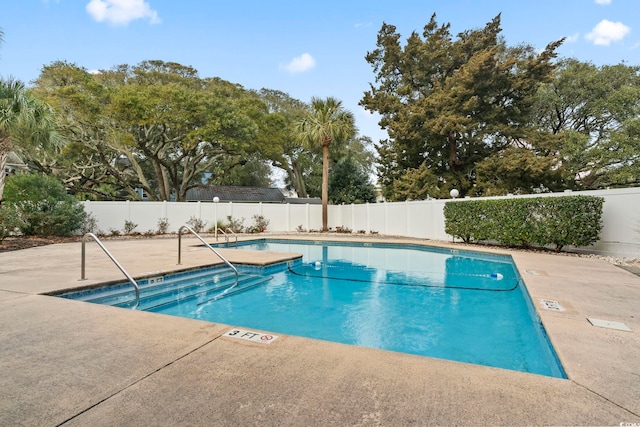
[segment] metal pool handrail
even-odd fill
[[[140,293],[138,284],[107,249],[100,240],[95,234],[89,232],[84,235],[82,239],[81,252],[81,280],[86,280],[85,270],[85,257],[86,251],[85,247],[87,238],[92,238],[121,271],[125,276],[132,284],[135,290],[136,299],[135,304],[132,308],[133,310],[139,306],[140,297]]]
[[[236,267],[231,263],[223,256],[212,247],[197,233],[190,227],[186,225],[184,225],[179,228],[178,233],[178,265],[182,264],[181,263],[181,241],[182,231],[185,229],[192,233],[196,237],[207,247],[213,252],[228,266],[234,271],[235,275],[235,281],[233,285],[226,290],[233,289],[237,285],[239,280],[238,275],[238,271]]]
[[[226,232],[230,233],[234,236],[235,240],[235,244],[237,248],[238,238],[238,237],[236,233],[231,229],[230,228],[226,228],[225,231]],[[230,245],[228,239],[227,240],[227,244]],[[226,233],[224,234],[227,235]]]
[[[219,228],[221,229],[216,228],[215,233],[216,242],[218,239],[218,233],[220,233],[225,237],[225,241],[228,245],[229,241],[229,237],[226,232],[223,229]]]

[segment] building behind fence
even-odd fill
[[[123,230],[125,221],[137,224],[136,232],[157,231],[159,220],[167,218],[169,232],[174,232],[193,218],[206,221],[206,228],[213,227],[216,220],[228,222],[228,216],[235,220],[243,220],[246,227],[255,223],[254,217],[259,214],[269,221],[267,232],[287,232],[321,230],[321,205],[312,205],[253,203],[170,202],[104,202],[86,201],[85,210],[93,215],[101,232],[108,233],[112,230]],[[453,237],[445,233],[443,209],[446,202],[451,200],[433,199],[432,200],[352,205],[329,205],[329,228],[343,227],[355,233],[374,233],[437,240],[451,241]],[[640,188],[555,193],[539,195],[509,196],[499,198],[580,195],[590,195],[604,197],[603,226],[599,242],[590,247],[573,249],[577,251],[636,258],[640,256]],[[479,200],[479,198],[456,200],[461,203],[467,200]]]

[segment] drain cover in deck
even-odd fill
[[[559,302],[555,300],[541,299],[540,298],[540,302],[543,308],[548,310],[557,311],[565,311],[565,309],[561,306]]]
[[[611,329],[631,332],[631,330],[628,326],[623,323],[619,322],[604,320],[593,318],[586,318],[593,326]]]

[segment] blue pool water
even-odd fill
[[[411,246],[278,241],[262,241],[238,246],[238,250],[263,250],[302,253],[302,260],[281,264],[266,271],[250,268],[239,270],[270,277],[268,281],[259,281],[240,292],[217,299],[220,292],[192,297],[183,297],[183,301],[158,304],[149,311],[181,316],[284,334],[294,335],[355,345],[484,365],[562,378],[566,378],[510,257]],[[217,284],[221,279],[219,268],[208,274]],[[102,303],[114,304],[123,302],[106,300]],[[142,286],[142,298],[146,289]]]

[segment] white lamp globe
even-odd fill
[[[218,203],[220,201],[219,196],[218,198],[217,196],[213,198],[213,202],[216,203]]]
[[[456,189],[452,189],[450,192],[450,196],[454,199],[458,197],[459,195],[459,191]]]

